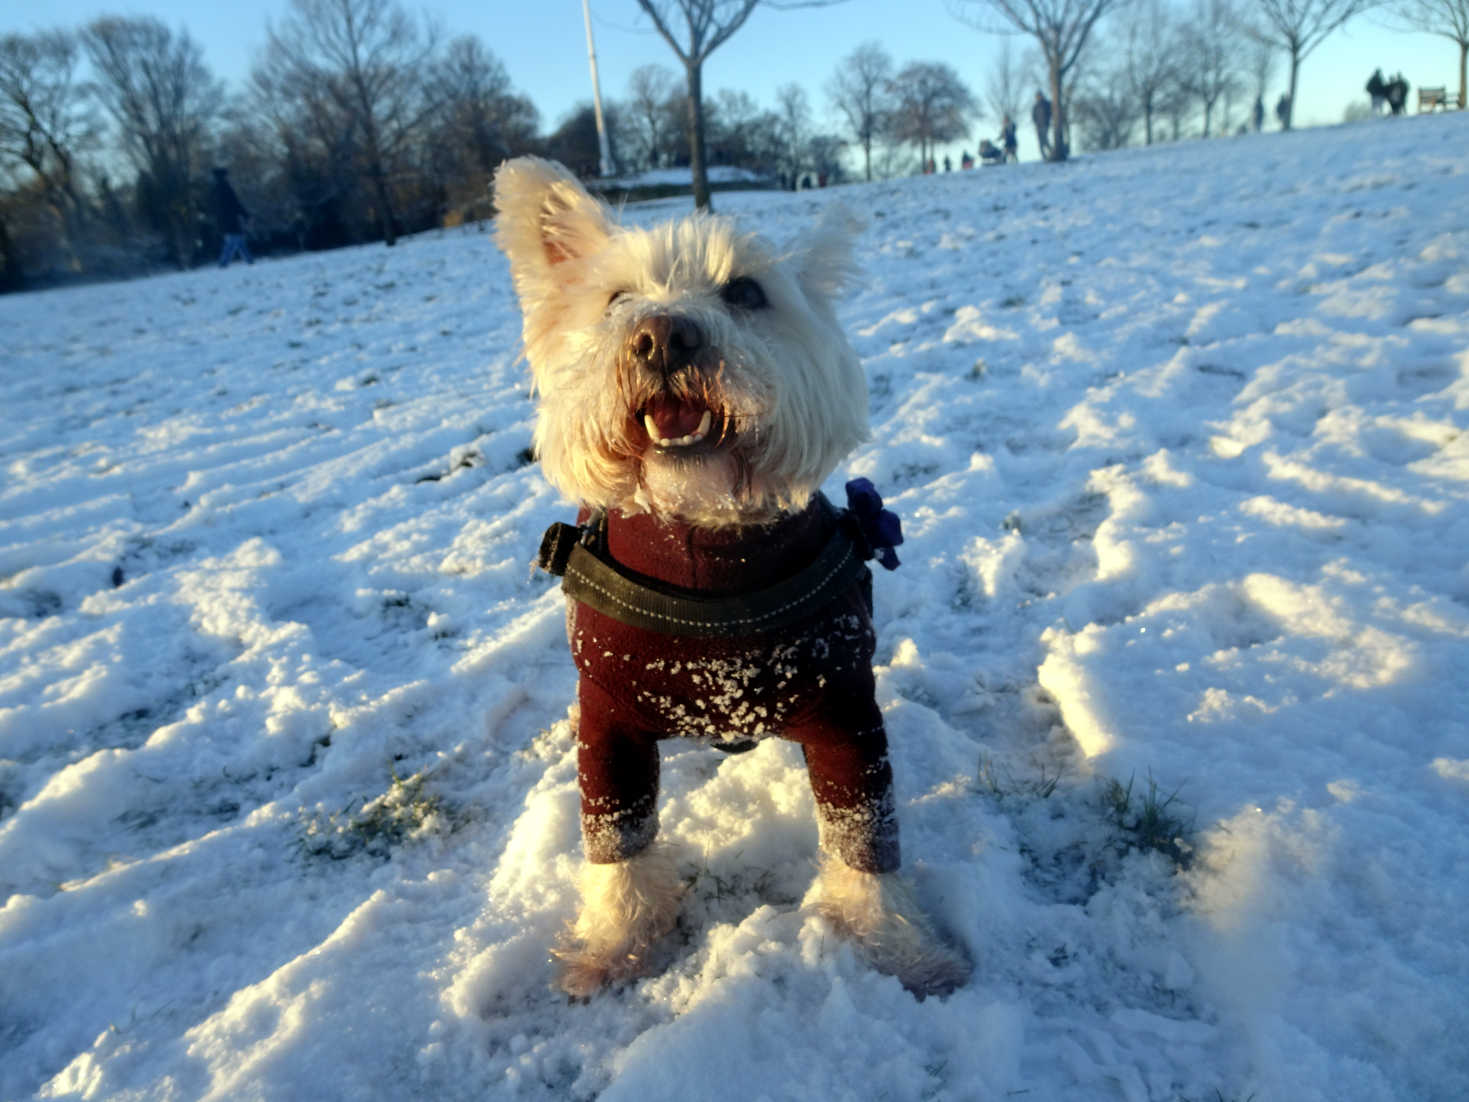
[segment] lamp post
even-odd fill
[[[606,178],[613,174],[613,170],[600,93],[596,56],[590,20],[588,0],[582,0],[594,104],[594,112],[598,138],[600,164],[599,171],[601,177]]]

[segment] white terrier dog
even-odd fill
[[[919,994],[945,993],[967,980],[969,962],[937,936],[897,872],[900,852],[885,732],[873,689],[870,556],[896,566],[897,524],[868,485],[851,484],[852,510],[836,511],[818,487],[867,432],[865,377],[829,302],[852,274],[852,225],[838,214],[783,253],[721,218],[699,214],[648,230],[623,227],[559,165],[524,157],[501,166],[495,178],[498,242],[508,258],[523,314],[524,342],[540,400],[534,447],[550,482],[582,506],[581,526],[554,525],[542,550],[542,565],[564,577],[571,648],[579,671],[578,757],[586,867],[580,913],[559,955],[561,988],[578,997],[648,970],[650,949],[676,922],[683,885],[667,849],[657,842],[658,740],[694,735],[735,753],[770,735],[795,740],[804,751],[817,808],[824,862],[808,901],[882,969]]]

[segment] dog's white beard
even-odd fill
[[[717,454],[694,459],[649,455],[643,462],[641,480],[632,502],[635,509],[665,516],[678,516],[695,523],[707,524],[709,518],[725,514],[736,515],[737,463],[729,454]]]
[[[651,456],[644,460],[641,482],[630,503],[632,511],[646,511],[662,516],[675,516],[695,526],[710,528],[767,523],[784,513],[802,509],[818,486],[804,481],[775,485],[730,453],[720,453],[697,459]]]

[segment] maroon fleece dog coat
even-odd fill
[[[871,618],[871,575],[866,568],[797,623],[723,637],[696,637],[630,625],[580,600],[568,598],[568,637],[580,677],[578,743],[582,825],[586,856],[593,863],[619,862],[650,845],[657,831],[658,740],[675,737],[699,737],[728,746],[775,735],[801,744],[822,826],[823,843],[852,868],[870,872],[893,872],[900,864],[897,824],[885,732],[871,668],[875,639]],[[836,532],[838,514],[820,494],[804,510],[766,526],[710,531],[650,516],[607,515],[604,554],[624,575],[662,593],[710,598],[753,592],[791,578],[816,560]]]

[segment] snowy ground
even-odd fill
[[[904,567],[877,579],[879,690],[891,731],[910,870],[928,904],[979,963],[973,983],[948,999],[917,1002],[798,908],[817,853],[811,801],[797,751],[775,742],[741,758],[669,747],[661,818],[693,886],[662,975],[578,1006],[550,993],[546,947],[573,912],[578,846],[573,749],[564,716],[574,688],[558,589],[528,568],[544,526],[569,514],[527,460],[532,415],[505,266],[486,233],[467,230],[333,254],[0,300],[0,976],[0,1099],[806,1099],[1443,1100],[1469,1097],[1469,508],[1469,116],[1457,114],[1216,142],[802,194],[719,197],[782,240],[839,197],[867,216],[868,281],[842,307],[871,382],[874,436],[832,481],[867,474],[905,519]]]

